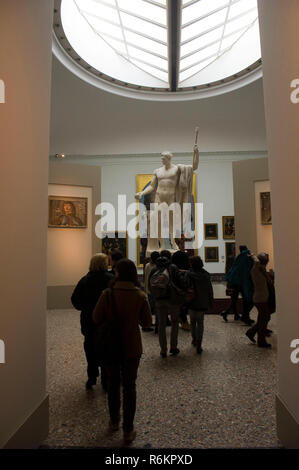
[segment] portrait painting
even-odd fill
[[[235,239],[235,223],[234,216],[223,216],[222,218],[223,238],[224,239]]]
[[[121,252],[124,258],[128,258],[128,243],[127,232],[102,232],[103,238],[100,239],[100,251],[108,256],[109,261],[108,262],[111,267],[111,256],[112,252],[117,250]]]
[[[218,224],[216,223],[206,223],[208,224],[204,224],[204,232],[205,240],[218,240]]]
[[[219,262],[219,248],[217,247],[205,247],[205,262]]]
[[[147,230],[148,212],[150,208],[150,204],[154,202],[153,198],[153,194],[149,194],[142,197],[140,201],[144,206],[142,206],[142,211],[138,210],[138,230],[139,234],[137,238],[137,267],[143,267],[144,263],[146,260],[147,238]],[[136,174],[136,193],[140,192],[147,188],[150,184],[152,179],[152,174]],[[191,229],[194,230],[195,224],[195,209],[194,205],[196,202],[196,175],[194,172],[193,177],[193,189],[191,197]],[[165,240],[165,249],[171,249],[171,245],[170,240]],[[192,251],[197,253],[197,250],[192,250]],[[190,242],[190,239],[187,240]]]
[[[271,201],[270,192],[261,192],[260,195],[261,218],[261,224],[264,225],[271,225],[272,223],[271,205]]]
[[[88,202],[87,198],[78,197],[60,196],[49,196],[48,201],[48,227],[53,228],[78,228],[80,229],[87,228],[87,210]]]

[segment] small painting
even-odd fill
[[[271,203],[270,193],[271,192],[261,192],[260,195],[261,215],[261,224],[264,225],[272,225]]]
[[[233,264],[236,256],[235,242],[226,242],[225,245],[226,259],[226,263],[225,272],[227,273]]]
[[[48,227],[53,228],[87,228],[87,198],[74,197],[64,196],[49,196],[48,201]]]
[[[206,240],[218,240],[218,224],[216,223],[207,223],[209,224],[204,224],[205,241]]]
[[[205,262],[219,262],[219,248],[217,247],[205,247]]]
[[[234,216],[224,216],[222,217],[223,235],[223,239],[235,239],[235,225]]]
[[[112,252],[117,250],[122,252],[124,258],[128,258],[128,243],[127,232],[103,232],[103,238],[100,239],[100,251],[108,256],[109,260],[109,265],[111,265],[111,256]]]

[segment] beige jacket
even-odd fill
[[[114,296],[116,309],[121,319],[123,327],[122,329],[124,350],[124,359],[140,357],[142,354],[142,346],[141,335],[139,325],[145,328],[150,327],[152,322],[150,307],[145,293],[135,286],[130,282],[116,281],[114,288]],[[111,306],[110,290],[106,289],[101,295],[93,312],[93,319],[94,323],[99,324],[104,323],[113,313]]]
[[[269,298],[269,292],[267,280],[267,274],[266,267],[262,265],[256,257],[253,257],[254,264],[251,270],[251,276],[254,286],[254,290],[253,301],[256,305],[256,303],[267,303]]]

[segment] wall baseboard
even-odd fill
[[[47,310],[64,309],[73,309],[71,301],[71,296],[74,290],[75,286],[47,286]]]
[[[278,438],[284,447],[288,449],[299,449],[299,423],[295,419],[281,399],[277,394],[276,396],[276,406],[277,428],[277,432]]]
[[[26,420],[9,440],[4,447],[4,449],[37,449],[41,444],[47,437],[49,432],[49,396],[47,395],[40,405],[36,409]]]

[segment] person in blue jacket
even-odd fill
[[[228,283],[228,287],[233,290],[232,300],[231,304],[227,310],[220,313],[226,322],[227,320],[227,315],[231,309],[235,315],[235,319],[237,319],[237,313],[236,306],[239,295],[241,292],[243,307],[243,314],[240,319],[247,325],[251,325],[254,321],[250,319],[250,312],[253,307],[253,294],[254,288],[250,273],[253,266],[253,262],[250,250],[245,246],[242,245],[239,247],[240,253],[235,260],[232,266],[226,275],[226,280]]]

